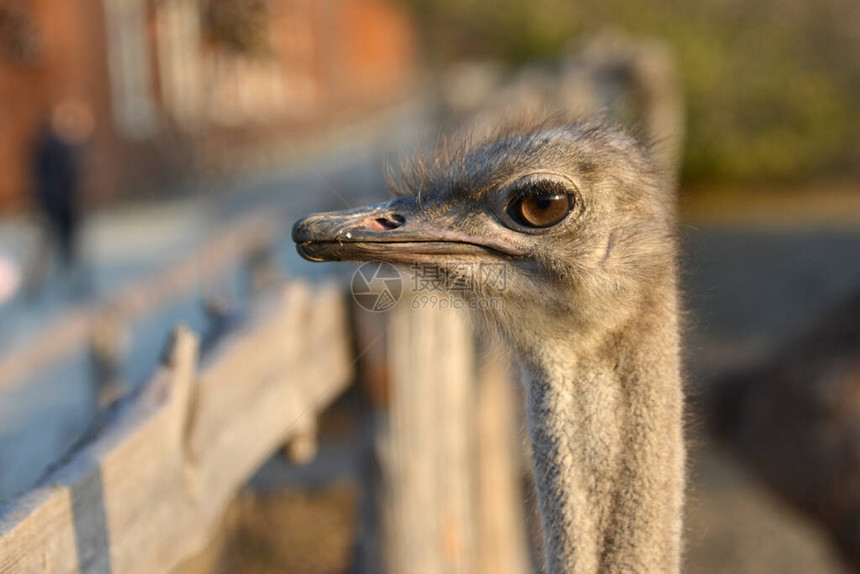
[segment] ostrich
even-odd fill
[[[430,162],[416,162],[395,189],[400,194],[388,202],[348,210],[310,215],[295,224],[292,235],[300,254],[310,261],[381,260],[396,264],[427,265],[453,277],[483,264],[506,265],[505,286],[474,283],[466,298],[496,297],[505,303],[481,312],[516,352],[526,390],[527,414],[545,546],[546,569],[550,574],[609,572],[677,572],[679,568],[684,478],[684,460],[673,193],[664,187],[657,169],[633,140],[612,127],[594,123],[550,123],[508,129],[484,142],[443,147]]]

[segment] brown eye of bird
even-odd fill
[[[527,227],[538,228],[549,227],[558,223],[564,219],[570,211],[573,204],[571,196],[565,193],[553,193],[545,195],[526,196],[514,201],[508,209],[508,214],[519,224]]]

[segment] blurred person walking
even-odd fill
[[[69,101],[65,101],[53,107],[44,124],[33,148],[32,161],[34,188],[34,203],[41,220],[41,236],[29,274],[26,287],[27,296],[34,297],[42,293],[54,251],[58,254],[66,277],[74,280],[73,286],[78,296],[88,288],[88,282],[79,266],[79,233],[81,221],[80,189],[80,146],[91,134],[93,126],[92,114],[85,105]]]

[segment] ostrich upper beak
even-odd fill
[[[488,238],[477,237],[452,229],[450,219],[429,217],[425,211],[420,209],[414,198],[397,198],[390,201],[346,210],[312,214],[298,221],[293,227],[292,237],[301,256],[309,261],[378,260],[403,263],[428,262],[446,256],[513,255],[508,248]]]

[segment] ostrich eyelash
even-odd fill
[[[570,189],[562,183],[553,181],[542,180],[518,186],[509,193],[505,201],[506,209],[518,201],[531,198],[566,195],[573,195]]]

